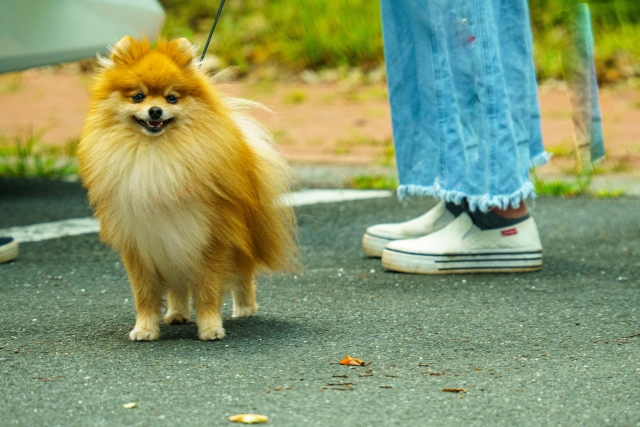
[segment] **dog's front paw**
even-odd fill
[[[189,322],[189,317],[184,315],[184,314],[177,312],[169,312],[165,315],[164,319],[166,323],[171,325],[178,324],[183,324]]]
[[[130,332],[129,336],[130,340],[135,341],[153,341],[158,340],[159,334],[159,330],[152,330],[136,327]]]
[[[220,340],[224,338],[225,334],[224,328],[220,327],[215,327],[202,330],[199,331],[199,339],[203,341]]]

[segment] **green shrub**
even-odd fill
[[[379,2],[372,0],[313,0],[302,3],[296,0],[245,0],[226,3],[209,49],[223,61],[223,65],[238,66],[242,72],[250,66],[270,61],[295,69],[333,67],[344,65],[374,67],[382,61],[382,41]],[[193,38],[196,33],[203,41],[211,25],[219,3],[201,0],[160,0],[167,11],[167,21],[162,34],[168,37],[184,36]]]
[[[221,66],[236,66],[241,73],[268,62],[295,71],[307,68],[318,69],[345,66],[356,66],[366,69],[375,67],[383,62],[382,35],[379,0],[310,0],[303,2],[296,0],[234,0],[226,3],[209,49],[222,61]],[[640,74],[633,68],[640,63],[640,0],[595,0],[589,2],[596,45],[596,61],[599,79],[604,82]],[[534,36],[534,55],[539,79],[562,78],[561,54],[567,43],[567,17],[574,0],[530,0],[531,19]],[[167,12],[167,19],[162,35],[169,37],[183,36],[199,42],[203,45],[218,7],[218,2],[207,0],[160,0]]]
[[[75,153],[76,141],[70,141],[65,148],[44,146],[40,141],[41,134],[26,133],[12,138],[0,136],[0,176],[13,177],[26,177],[55,178],[59,179],[71,177],[78,174],[78,166],[76,161],[73,157]]]

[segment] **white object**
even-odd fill
[[[388,244],[382,253],[382,266],[390,270],[412,273],[429,274],[494,272],[518,272],[539,270],[542,265],[542,248],[537,227],[532,217],[515,225],[498,229],[482,230],[475,225],[467,213],[463,213],[441,230],[421,238],[395,241]]]
[[[455,219],[455,216],[446,209],[446,204],[442,201],[425,214],[417,218],[405,222],[399,223],[380,224],[368,227],[363,237],[362,247],[364,252],[370,256],[381,257],[383,251],[387,244],[395,240],[409,239],[422,237],[441,229]]]
[[[0,72],[15,71],[40,66],[68,62],[91,57],[95,57],[97,53],[106,53],[108,45],[115,43],[123,36],[128,35],[138,38],[146,34],[153,41],[159,33],[165,18],[164,12],[157,0],[2,0],[0,10]]]
[[[10,261],[17,257],[19,251],[18,247],[18,243],[15,239],[0,246],[0,263],[2,263]]]

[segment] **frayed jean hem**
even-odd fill
[[[482,212],[487,212],[494,207],[504,211],[510,207],[515,208],[519,207],[524,200],[528,199],[532,199],[536,197],[534,185],[530,182],[526,182],[520,189],[509,195],[476,195],[472,196],[458,191],[448,190],[442,189],[437,183],[431,186],[409,185],[400,185],[397,190],[397,195],[400,200],[417,196],[427,196],[448,202],[452,202],[456,204],[461,204],[463,200],[466,200],[471,211],[479,210]]]
[[[532,169],[546,164],[549,163],[550,159],[552,158],[553,154],[545,151],[533,157],[530,161],[530,169]]]

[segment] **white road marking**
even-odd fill
[[[0,229],[0,236],[10,236],[19,242],[35,242],[69,236],[73,236],[98,232],[100,227],[98,221],[91,217],[87,217],[23,226]],[[388,197],[392,195],[392,191],[364,190],[327,190],[320,189],[300,191],[291,193],[285,197],[285,202],[292,206],[299,206],[315,204]]]
[[[330,190],[318,189],[316,190],[309,190],[293,192],[285,196],[285,202],[292,206],[300,206],[321,203],[327,203],[343,201],[348,201],[366,199],[388,197],[394,193],[390,191],[370,190],[342,190],[338,189]]]

